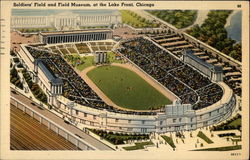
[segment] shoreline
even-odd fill
[[[187,30],[191,28],[195,25],[197,25],[201,26],[205,20],[206,20],[208,16],[207,16],[210,10],[198,10],[197,13],[198,11],[196,19],[192,25],[191,23],[191,25],[184,28],[179,29],[179,30],[183,30],[183,31]]]
[[[233,11],[228,17],[226,20],[226,24],[224,26],[225,29],[230,26],[232,21],[232,17],[238,12],[240,11],[237,10],[233,10]]]

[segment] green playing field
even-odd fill
[[[94,69],[88,72],[87,75],[102,91],[108,97],[116,104],[121,107],[138,110],[146,110],[154,108],[155,109],[167,104],[171,104],[172,102],[144,80],[135,73],[125,68],[120,67],[116,66],[112,66],[101,66]]]

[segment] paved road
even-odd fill
[[[49,129],[44,125],[41,125],[38,121],[34,119],[27,114],[24,114],[21,110],[17,108],[13,105],[11,105],[10,128],[10,144],[11,149],[16,150],[78,150],[78,148],[68,141],[51,130],[47,130]]]
[[[65,123],[63,119],[54,114],[49,111],[44,109],[44,110],[39,109],[38,107],[31,104],[33,101],[26,97],[20,93],[11,89],[11,96],[19,100],[23,103],[27,105],[28,106],[51,120],[65,129],[71,132],[71,133],[79,135],[83,139],[87,142],[95,147],[100,150],[113,150],[113,149],[106,145],[101,142],[100,141],[85,133],[76,127],[72,125]],[[17,93],[13,93],[13,91],[15,92]]]

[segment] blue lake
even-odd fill
[[[239,11],[238,12],[234,14],[231,18],[231,22],[229,26],[227,27],[226,28],[226,29],[228,33],[228,37],[230,37],[232,39],[236,40],[237,42],[241,42],[242,30],[242,13],[243,12]]]

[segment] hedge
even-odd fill
[[[144,149],[144,146],[149,145],[153,145],[155,144],[151,141],[149,141],[147,142],[135,143],[135,146],[123,147],[123,149],[127,150],[130,151],[128,150],[133,150]]]
[[[235,136],[237,134],[233,133],[226,133],[222,134],[218,134],[219,137],[224,137],[231,136]]]
[[[145,140],[149,139],[149,135],[144,134],[134,135],[123,133],[116,133],[104,131],[103,130],[89,129],[91,131],[96,134],[102,138],[103,138],[111,143],[116,145],[123,144],[124,144],[124,141],[133,140]]]

